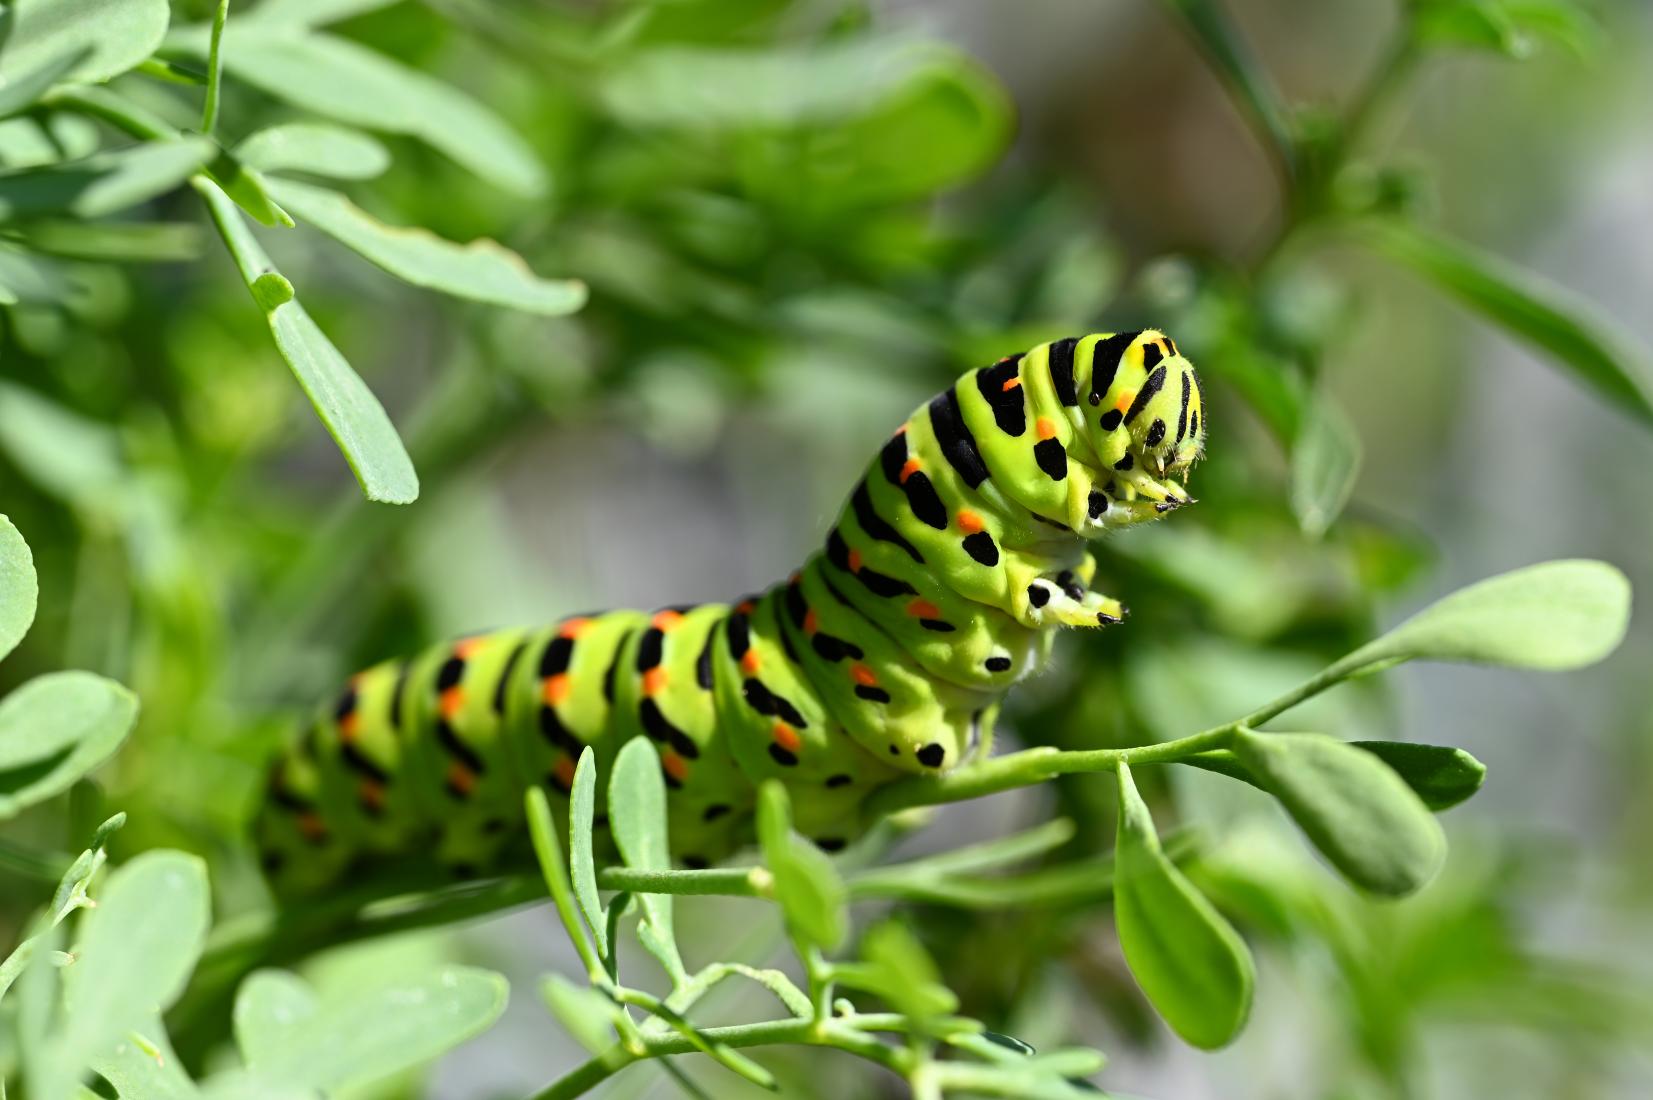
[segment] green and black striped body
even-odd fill
[[[984,752],[1002,696],[1045,662],[1059,626],[1095,627],[1122,619],[1120,604],[1088,588],[1094,568],[1084,543],[1106,530],[1151,520],[1189,500],[1179,481],[1202,450],[1205,425],[1198,380],[1169,338],[1153,330],[1056,341],[969,374],[908,418],[874,459],[818,551],[787,581],[735,604],[577,615],[547,627],[487,633],[363,671],[274,768],[256,836],[275,881],[292,889],[325,884],[358,860],[419,854],[446,865],[481,867],[523,848],[522,793],[531,784],[567,792],[581,750],[590,745],[604,774],[623,742],[640,735],[655,743],[668,787],[672,848],[687,866],[721,858],[748,841],[756,786],[771,777],[790,788],[798,828],[828,850],[840,846],[865,827],[860,808],[870,791],[906,774],[942,772]]]

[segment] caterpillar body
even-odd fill
[[[298,890],[327,883],[360,859],[422,853],[444,865],[481,867],[523,847],[522,791],[533,783],[568,792],[580,752],[590,745],[603,775],[623,743],[639,735],[655,743],[666,783],[671,847],[691,867],[726,855],[748,840],[756,786],[772,777],[789,787],[798,829],[831,851],[863,828],[860,810],[870,791],[905,775],[943,772],[985,751],[1001,699],[1046,660],[1058,626],[1095,627],[1121,621],[1122,605],[1088,587],[1095,571],[1085,541],[1108,530],[1152,520],[1190,500],[1181,481],[1204,447],[1204,411],[1197,377],[1170,337],[1148,330],[1058,340],[969,373],[906,419],[870,464],[817,551],[787,581],[737,603],[578,615],[540,629],[511,629],[475,636],[360,672],[274,767],[254,836],[276,885]]]

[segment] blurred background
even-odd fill
[[[352,197],[385,220],[507,243],[541,272],[586,280],[590,305],[562,319],[458,303],[394,282],[319,234],[272,229],[260,237],[316,318],[388,407],[421,472],[422,497],[405,509],[367,503],[290,377],[225,256],[133,266],[75,262],[69,296],[0,305],[0,504],[32,544],[43,590],[37,626],[0,672],[0,690],[50,668],[86,667],[126,682],[144,703],[134,740],[91,785],[7,828],[67,847],[103,803],[129,811],[117,855],[165,843],[208,855],[222,913],[252,904],[255,872],[239,841],[273,748],[346,671],[463,632],[581,610],[729,598],[783,575],[816,545],[847,488],[893,424],[958,372],[1064,334],[1155,325],[1170,331],[1207,381],[1211,454],[1191,480],[1201,506],[1098,548],[1099,585],[1133,607],[1126,627],[1063,642],[1056,668],[1015,698],[1007,731],[1019,743],[1093,747],[1171,738],[1239,714],[1434,597],[1488,574],[1553,557],[1601,557],[1653,593],[1653,433],[1609,386],[1535,345],[1533,310],[1492,323],[1465,284],[1418,260],[1421,239],[1521,268],[1645,373],[1653,324],[1653,8],[1645,3],[1091,0],[684,0],[656,3],[434,1],[333,4],[334,32],[466,91],[528,141],[551,182],[536,198],[502,192],[411,137],[386,137],[395,165]],[[1122,1094],[1167,1098],[1639,1097],[1653,1094],[1653,810],[1653,633],[1639,611],[1624,648],[1598,668],[1554,678],[1429,665],[1342,689],[1291,716],[1300,729],[1461,745],[1490,767],[1484,792],[1445,818],[1455,855],[1442,879],[1405,903],[1365,901],[1320,866],[1264,797],[1205,773],[1148,774],[1160,819],[1201,825],[1213,843],[1194,872],[1258,949],[1262,970],[1252,1025],[1229,1050],[1201,1055],[1176,1041],[1139,998],[1119,956],[1106,906],[905,911],[970,1013],[1036,1044],[1091,1043],[1111,1057],[1099,1081]],[[511,973],[517,996],[502,1023],[396,1094],[472,1099],[526,1095],[582,1057],[530,994],[539,973],[575,969],[559,927],[537,911],[365,950],[474,959]],[[1066,858],[1111,847],[1113,793],[1100,777],[951,808],[901,850],[998,834],[1062,813],[1080,825]],[[781,943],[766,908],[710,901],[680,907],[686,956],[764,961]],[[775,1051],[789,1097],[893,1097],[901,1087],[841,1055]],[[281,96],[230,80],[221,125],[232,137],[296,114]],[[15,928],[37,893],[0,867],[0,928]],[[644,1065],[603,1095],[679,1096],[677,1084]],[[0,157],[27,164],[31,118],[0,123]],[[116,82],[163,112],[172,89],[134,73]],[[198,204],[185,193],[160,200],[159,217],[199,224]],[[347,980],[360,951],[317,961],[319,979]],[[708,1069],[702,1083],[720,1098],[757,1091]],[[179,1],[173,21],[206,17],[208,4]]]

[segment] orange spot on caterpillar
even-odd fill
[[[809,608],[806,613],[803,624],[803,628],[807,635],[814,635],[819,629],[818,618],[815,609]]]
[[[977,533],[984,529],[984,523],[979,515],[969,509],[960,509],[957,514],[957,521],[959,528],[967,533]]]
[[[667,774],[679,782],[685,781],[689,771],[689,767],[686,761],[678,754],[668,750],[661,753],[662,767]]]
[[[683,615],[679,612],[667,609],[656,613],[651,617],[651,625],[663,632],[669,632],[677,627],[683,621]]]
[[[442,717],[451,721],[463,706],[465,699],[463,688],[456,685],[443,691],[439,700],[439,711]]]
[[[325,823],[319,815],[313,811],[308,811],[301,814],[297,820],[297,825],[301,833],[309,842],[320,842],[328,836],[329,831]]]
[[[866,664],[857,663],[850,666],[850,675],[857,683],[866,686],[876,686],[878,681],[875,673]]]
[[[1008,392],[1020,386],[1021,382],[1020,377],[1012,377],[1003,383],[1001,388],[1003,392]]]
[[[369,812],[378,813],[383,812],[385,801],[385,787],[377,781],[369,778],[362,780],[358,786],[358,798],[360,802]]]
[[[463,798],[469,797],[474,791],[477,783],[477,776],[464,763],[457,761],[452,761],[449,766],[446,773],[446,783],[450,791]]]
[[[571,682],[568,673],[559,673],[548,677],[544,680],[542,690],[545,703],[554,707],[562,704],[567,698],[571,691]]]
[[[917,598],[911,601],[906,607],[906,612],[909,616],[920,618],[939,619],[941,614],[939,607],[921,598]]]
[[[862,558],[860,553],[857,549],[851,548],[847,556],[847,563],[851,572],[859,572],[862,565]]]
[[[665,688],[667,680],[666,668],[660,666],[656,666],[645,671],[642,677],[642,691],[645,696],[654,696]]]
[[[1115,407],[1118,411],[1123,412],[1129,409],[1135,397],[1135,391],[1123,391],[1116,402]]]
[[[893,433],[894,436],[900,436],[906,433],[907,429],[907,424],[903,423]]]
[[[558,636],[572,640],[577,639],[591,626],[593,620],[588,617],[576,617],[567,620],[561,624],[558,630]]]
[[[773,741],[782,748],[792,753],[796,753],[801,745],[801,741],[795,730],[785,722],[776,722],[772,730]]]
[[[1047,440],[1056,436],[1057,432],[1055,424],[1047,418],[1041,417],[1037,419],[1035,427],[1037,436],[1040,440]]]
[[[478,636],[459,640],[453,647],[453,654],[463,660],[467,660],[487,646],[487,640],[485,636]]]
[[[340,740],[346,742],[353,741],[360,731],[361,723],[361,716],[359,711],[352,711],[338,721],[338,727]]]
[[[740,660],[741,668],[748,674],[756,674],[760,665],[760,661],[756,649],[748,649],[742,656]]]
[[[916,458],[909,458],[904,464],[899,473],[899,481],[903,484],[915,473],[919,472],[922,467],[920,461]]]
[[[755,608],[754,601],[749,600],[742,600],[736,607],[737,613],[744,615],[750,615]]]
[[[567,788],[572,788],[576,768],[575,763],[570,757],[565,754],[559,756],[553,765],[552,771],[558,783]]]

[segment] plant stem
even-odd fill
[[[676,870],[654,871],[615,866],[601,869],[598,874],[598,883],[603,889],[641,893],[684,895],[712,895],[758,897],[770,897],[773,879],[763,867],[720,868],[704,870]]]
[[[872,1031],[905,1029],[905,1020],[895,1015],[867,1015],[847,1021],[828,1021],[818,1026],[814,1021],[792,1019],[701,1029],[698,1034],[705,1040],[733,1048],[778,1044],[811,1045],[839,1049],[877,1063],[899,1073],[904,1072],[904,1053],[866,1034]],[[626,1066],[643,1059],[695,1052],[696,1048],[684,1035],[672,1033],[643,1036],[644,1053],[638,1056],[616,1046],[590,1060],[534,1095],[532,1100],[567,1100],[584,1094]]]
[[[1121,749],[1063,751],[1050,748],[1034,748],[1002,756],[940,776],[922,776],[899,780],[878,790],[868,800],[864,813],[873,818],[908,808],[967,800],[1045,781],[1060,775],[1112,771],[1122,762],[1129,764],[1163,763],[1228,744],[1239,723],[1231,723],[1175,740]]]
[[[207,82],[203,112],[201,132],[210,136],[214,129],[218,112],[222,71],[221,52],[221,42],[227,19],[230,0],[219,0],[214,16],[211,32],[208,61]]]

